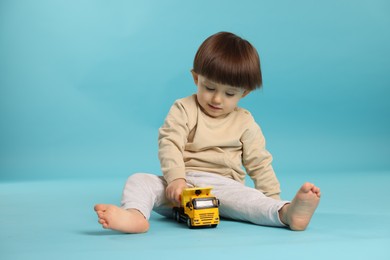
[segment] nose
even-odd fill
[[[222,100],[221,95],[219,93],[215,93],[212,98],[212,103],[215,104],[220,104]]]

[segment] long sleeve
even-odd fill
[[[276,199],[280,199],[280,185],[275,174],[271,164],[272,162],[272,155],[266,150],[265,145],[265,139],[259,126],[254,122],[253,125],[245,131],[241,139],[243,146],[243,164],[248,174],[251,178],[255,184],[255,188],[263,192],[266,196],[271,197]]]
[[[163,125],[159,130],[159,153],[158,153],[163,175],[168,183],[169,183],[178,178],[185,178],[185,166],[183,158],[184,149],[187,142],[187,137],[189,133],[188,124],[188,116],[186,110],[180,102],[175,102],[168,114]]]

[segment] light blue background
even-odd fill
[[[199,259],[198,251],[210,258],[243,259],[259,258],[274,259],[390,259],[390,209],[389,205],[390,155],[390,2],[377,0],[323,1],[172,1],[0,0],[0,224],[0,259],[151,259],[185,255],[189,259]],[[244,223],[223,220],[217,229],[188,230],[185,226],[154,214],[150,220],[151,228],[148,233],[132,236],[102,229],[92,208],[95,203],[118,204],[126,177],[136,171],[160,173],[157,151],[157,132],[174,100],[193,93],[195,88],[189,73],[196,50],[206,37],[221,30],[231,31],[251,41],[260,53],[265,87],[242,100],[241,105],[249,109],[261,125],[268,141],[268,147],[274,156],[274,166],[281,184],[283,199],[291,199],[303,181],[312,181],[322,188],[322,200],[306,232],[291,232],[286,229],[259,227]]]
[[[265,88],[252,94],[240,102],[242,107],[249,108],[262,127],[268,142],[268,147],[274,156],[274,165],[279,175],[301,172],[341,172],[388,171],[390,167],[390,32],[390,5],[388,1],[125,1],[4,1],[0,3],[0,180],[25,180],[102,177],[124,177],[136,171],[147,171],[159,174],[159,163],[157,157],[157,131],[174,100],[193,93],[195,89],[190,74],[194,54],[203,40],[213,33],[224,30],[233,32],[249,40],[260,52]]]

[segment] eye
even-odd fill
[[[226,96],[233,97],[235,94],[236,93],[226,93]]]
[[[211,87],[205,86],[205,88],[207,91],[211,91],[210,92],[215,90],[215,89]]]

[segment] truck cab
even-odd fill
[[[199,227],[216,227],[219,223],[219,201],[216,197],[211,194],[211,187],[207,187],[203,188],[196,187],[194,188],[188,188],[182,191],[180,207],[174,207],[172,212],[173,216],[178,222],[182,222],[187,223],[188,228]]]

